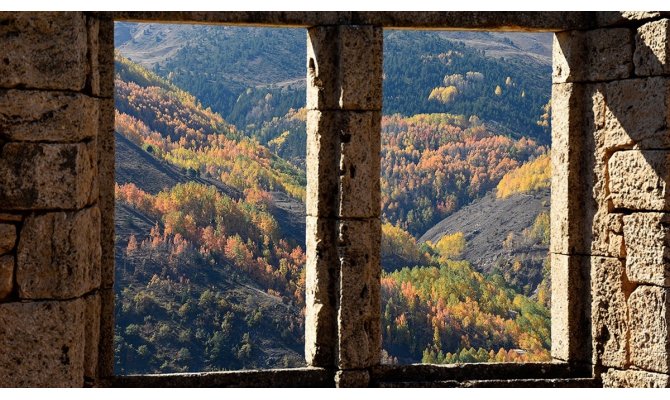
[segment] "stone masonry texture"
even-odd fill
[[[301,385],[313,379],[319,385],[346,387],[395,385],[548,386],[601,384],[608,387],[670,387],[668,228],[670,162],[670,15],[667,11],[570,13],[410,12],[148,12],[87,13],[77,12],[0,12],[0,222],[0,348],[0,386],[167,385]],[[250,371],[237,375],[154,377],[113,378],[114,291],[113,286],[114,195],[113,46],[113,19],[306,27],[307,109],[306,359],[311,368],[300,370]],[[551,264],[552,268],[552,356],[556,362],[537,365],[448,366],[380,366],[380,267],[379,152],[382,102],[383,28],[412,28],[553,31],[552,150]],[[375,382],[375,370],[385,367],[395,382]],[[445,370],[460,374],[457,383],[440,375]],[[559,369],[560,375],[544,374]]]
[[[23,299],[70,298],[82,295],[98,287],[100,283],[100,264],[101,254],[99,230],[100,222],[100,214],[97,206],[77,212],[63,212],[39,214],[28,217],[23,228],[17,251],[18,266],[16,279],[19,289],[19,296]]]
[[[84,351],[82,344],[84,340],[84,304],[81,299],[71,301],[58,301],[0,304],[0,347],[4,349],[0,361],[0,387],[70,387],[83,386]]]

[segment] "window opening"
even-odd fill
[[[116,253],[115,373],[120,375],[304,366],[305,164],[305,31],[301,29],[276,29],[174,24],[116,23],[115,27]]]
[[[550,361],[550,268],[549,264],[550,150],[551,34],[487,32],[433,32],[385,30],[381,170],[382,206],[382,360],[383,364]]]

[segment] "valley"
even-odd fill
[[[297,30],[117,23],[115,96],[116,116],[116,370],[119,374],[181,372],[304,366],[305,164],[306,142],[304,99],[304,31]],[[546,106],[550,93],[550,36],[515,36],[477,34],[390,31],[385,34],[384,114],[382,120],[382,321],[385,363],[519,362],[549,360],[550,340],[548,238],[550,140]]]

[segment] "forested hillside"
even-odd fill
[[[190,371],[302,365],[304,289],[304,220],[297,224],[284,213],[277,201],[298,203],[296,211],[300,215],[305,183],[304,173],[237,131],[217,114],[203,108],[194,97],[126,59],[117,56],[116,103],[116,129],[122,137],[117,140],[117,252],[117,309],[116,323],[117,370],[121,373]]]
[[[116,91],[117,168],[116,249],[117,278],[116,363],[117,373],[168,372],[292,366],[304,365],[305,153],[304,30],[117,24]],[[384,362],[517,362],[549,359],[550,342],[548,238],[549,112],[550,76],[542,37],[525,36],[521,46],[501,35],[386,31],[381,163],[382,213],[382,322]],[[537,49],[526,56],[521,47]]]

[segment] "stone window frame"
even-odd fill
[[[113,376],[114,290],[104,291],[101,297],[101,335],[99,375],[106,384],[119,387],[290,386],[300,387],[405,386],[589,386],[600,385],[593,373],[590,324],[590,279],[578,259],[580,243],[586,242],[581,223],[579,189],[582,178],[579,168],[581,150],[580,119],[585,111],[569,86],[581,64],[572,48],[583,48],[583,38],[556,34],[554,41],[553,79],[551,228],[552,288],[552,362],[512,364],[416,365],[379,366],[381,343],[379,307],[379,244],[381,237],[379,218],[379,163],[380,137],[383,28],[408,29],[564,32],[590,29],[607,17],[618,23],[615,16],[582,12],[124,12],[101,14],[100,41],[101,61],[101,86],[113,91],[113,21],[180,23],[306,28],[308,39],[307,107],[308,111],[307,279],[306,368],[176,374]],[[113,282],[114,256],[113,99],[101,108],[101,135],[99,147],[103,282]],[[350,236],[368,240],[350,240]]]

